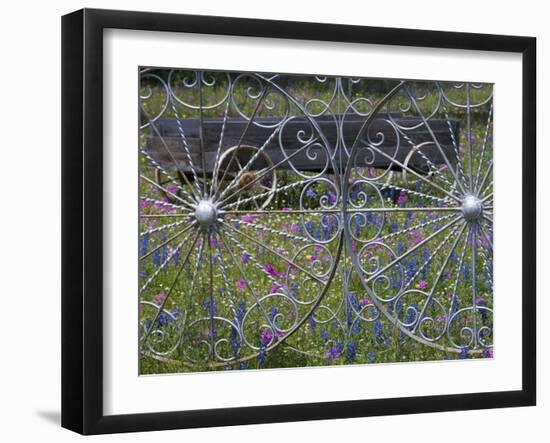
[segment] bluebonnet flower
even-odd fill
[[[351,341],[347,346],[347,357],[349,361],[354,361],[356,357],[357,346],[355,341]]]
[[[422,259],[425,264],[422,269],[421,272],[421,276],[423,280],[426,280],[426,275],[429,267],[430,253],[426,245],[423,249]]]
[[[235,356],[238,357],[240,352],[241,344],[241,339],[240,341],[238,330],[234,327],[232,327],[230,335],[230,341]],[[235,318],[237,326],[241,325],[245,312],[245,304],[244,300],[240,300],[235,311]]]
[[[152,260],[153,264],[157,266],[161,264],[161,254],[160,249],[156,249],[153,253],[152,256]]]
[[[398,229],[398,225],[396,221],[394,219],[391,224],[391,231],[393,232],[397,232],[399,228]]]
[[[457,298],[453,298],[451,306],[451,315],[458,311],[459,310],[459,306]]]
[[[244,317],[245,311],[245,304],[244,300],[240,300],[237,306],[237,308],[235,312],[236,316],[236,319],[239,324],[241,323]]]
[[[330,364],[341,356],[343,352],[343,344],[338,342],[336,344],[328,349],[325,354],[327,358],[326,359],[327,364]]]
[[[205,298],[203,302],[203,306],[206,311],[210,314],[211,312],[213,315],[217,315],[217,306],[216,299],[214,298]],[[211,300],[212,302],[212,307],[211,304]]]
[[[143,256],[147,254],[148,249],[149,237],[148,235],[144,235],[141,239],[140,244],[140,252],[141,256]]]
[[[400,256],[404,253],[406,249],[405,245],[402,240],[399,240],[397,246],[397,250],[398,256]]]
[[[353,324],[351,330],[352,334],[358,334],[361,332],[362,328],[361,322],[356,320]]]
[[[413,303],[407,310],[407,315],[406,324],[408,325],[412,325],[415,319],[415,316],[418,314],[415,314],[415,310],[417,313],[419,309],[419,307],[417,303]]]
[[[250,257],[250,256],[247,252],[243,252],[241,255],[241,259],[242,263],[247,263],[249,261]]]
[[[396,272],[392,272],[391,275],[391,281],[390,279],[391,284],[391,288],[394,289],[398,289],[399,285],[397,277]]]
[[[352,308],[349,306],[347,306],[346,309],[346,319],[348,327],[351,326],[351,325],[353,321]]]
[[[361,227],[361,222],[360,217],[356,217],[358,216],[354,217],[355,231],[355,235],[358,236],[359,236],[362,226]]]
[[[460,358],[463,359],[467,359],[468,357],[468,348],[466,347],[462,347],[461,349]]]
[[[309,197],[313,198],[316,197],[317,194],[313,189],[309,188],[306,193],[306,196]]]
[[[161,311],[158,317],[158,322],[160,327],[162,327],[164,326],[173,320],[164,310],[162,311]]]
[[[348,293],[348,301],[351,306],[357,310],[361,309],[360,308],[360,304],[355,294],[353,293]]]
[[[414,258],[415,257],[412,257],[409,262],[408,270],[407,275],[408,279],[410,280],[415,276],[416,272],[416,262]]]
[[[375,336],[375,337],[379,338],[382,336],[383,332],[383,326],[381,320],[380,322],[380,318],[378,318],[374,321],[373,326],[373,328]]]
[[[322,330],[321,328],[320,334],[321,338],[325,341],[327,341],[329,339],[329,335],[328,331],[324,328]]]
[[[367,353],[367,359],[368,363],[373,363],[375,361],[376,357],[376,353],[373,351],[371,351]]]
[[[396,312],[398,316],[399,317],[400,317],[403,311],[403,301],[400,297],[396,303]]]
[[[463,271],[463,275],[464,281],[468,281],[470,276],[470,268],[468,263],[465,263],[464,266]]]
[[[258,366],[260,368],[264,367],[267,361],[267,353],[264,345],[260,345],[260,347],[257,358]]]
[[[161,260],[164,264],[167,259],[168,253],[168,248],[167,244],[164,244],[162,248],[161,247],[162,253],[162,255]],[[167,236],[164,232],[161,237],[161,243],[165,243],[167,241]]]

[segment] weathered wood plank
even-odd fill
[[[148,139],[147,149],[154,159],[169,168],[175,169],[171,156],[178,160],[183,171],[190,170],[176,119],[161,119],[155,123],[163,139],[153,136]],[[426,167],[426,161],[418,154],[411,154],[412,144],[396,132],[386,119],[381,118],[373,121],[368,132],[372,142],[379,143],[381,133],[384,141],[377,148],[403,163],[408,159],[408,164],[418,169]],[[317,138],[319,133],[312,129],[310,122],[302,118],[290,120],[270,142],[265,151],[274,164],[284,159],[279,143],[280,138],[287,156],[292,156],[302,145],[297,136],[300,131],[304,131],[306,139],[313,133]],[[212,172],[222,126],[222,119],[204,119],[203,126],[204,155],[207,172]],[[459,126],[457,121],[430,120],[430,127],[449,160],[455,163],[455,154],[452,145],[451,130],[454,137],[458,141]],[[444,163],[444,159],[425,125],[421,125],[418,129],[405,131],[408,138],[417,146],[423,143],[422,152],[432,162],[436,164]],[[200,123],[198,119],[181,119],[180,121],[195,169],[201,170]],[[291,160],[295,168],[305,170],[322,170],[327,160],[322,149],[317,147],[318,157],[315,161],[307,157],[305,150],[293,156]],[[241,144],[260,147],[268,140],[274,129],[251,124]],[[248,123],[243,120],[227,120],[223,146],[227,148],[238,144]],[[338,129],[333,118],[320,118],[315,120],[329,147],[333,153],[338,137]],[[359,118],[351,119],[347,118],[344,122],[343,129],[345,146],[350,149],[364,120]],[[376,168],[386,168],[392,165],[390,160],[379,154],[372,152],[371,156],[365,154],[356,166],[372,166]],[[393,116],[397,123],[409,127],[415,126],[422,121],[418,118]],[[239,161],[246,162],[252,151],[248,150],[240,154]],[[256,121],[263,125],[272,125],[276,120],[263,118]],[[290,169],[289,163],[280,165],[280,169]],[[166,150],[164,143],[168,146],[172,156]]]

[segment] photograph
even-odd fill
[[[418,443],[541,442],[550,434],[550,385],[544,378],[549,369],[550,323],[544,322],[550,242],[549,178],[543,173],[550,160],[542,147],[550,100],[550,87],[542,88],[550,70],[550,27],[541,3],[530,0],[517,5],[464,0],[455,5],[438,0],[318,3],[280,0],[276,3],[212,0],[208,2],[57,0],[6,3],[2,33],[5,168],[0,176],[5,197],[2,230],[5,351],[0,373],[3,418],[0,441],[13,442],[104,442],[299,443],[332,443],[347,440]]]
[[[316,73],[277,73],[207,70],[194,67],[139,66],[137,98],[139,119],[135,128],[139,161],[139,200],[135,202],[138,215],[135,244],[139,259],[139,293],[126,295],[139,303],[139,324],[136,331],[140,376],[178,373],[445,361],[449,366],[465,359],[494,359],[493,338],[493,91],[494,83],[455,80],[351,77]]]

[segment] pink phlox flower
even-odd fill
[[[247,281],[243,279],[240,279],[235,282],[235,283],[237,287],[240,292],[244,292],[245,288],[247,285]]]
[[[246,223],[252,223],[256,221],[255,217],[249,214],[245,214],[247,215],[242,216],[240,220]]]
[[[161,305],[163,303],[167,296],[165,293],[159,293],[155,295],[155,302],[157,305]]]

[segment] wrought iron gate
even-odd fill
[[[412,342],[448,353],[486,356],[492,349],[493,322],[492,251],[493,198],[492,85],[485,84],[177,70],[142,69],[140,73],[140,344],[142,355],[166,362],[178,362],[194,370],[244,366],[253,359],[261,366],[275,348],[331,363],[345,353],[351,361],[367,349]]]

